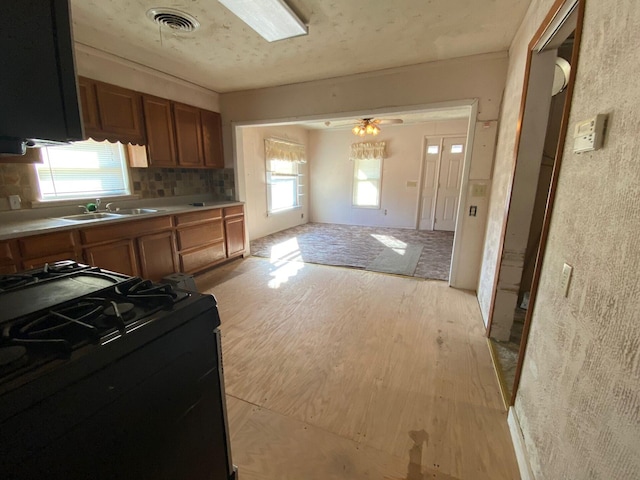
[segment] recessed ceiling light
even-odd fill
[[[220,2],[266,40],[270,42],[308,34],[308,28],[296,15],[286,3],[282,0],[218,0]]]

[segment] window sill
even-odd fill
[[[357,209],[379,210],[381,210],[381,206],[369,206],[353,205],[352,203],[352,208]]]
[[[276,215],[297,210],[301,210],[303,207],[300,205],[292,207],[281,209],[273,211],[268,211],[267,213],[267,217],[273,216]]]
[[[91,202],[95,202],[96,197],[91,197],[87,198],[83,198],[59,200],[32,200],[32,208],[43,208],[63,206],[87,204]],[[118,201],[140,199],[139,195],[121,195],[117,196],[111,196],[99,197],[101,200],[101,205],[105,205],[108,203]]]

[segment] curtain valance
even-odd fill
[[[306,163],[306,159],[305,146],[301,144],[297,144],[292,142],[271,138],[265,139],[265,156],[267,161],[274,160],[280,160],[301,163]]]
[[[369,142],[355,143],[351,145],[350,159],[354,160],[357,159],[382,159],[386,157],[386,142],[383,141],[379,142]]]

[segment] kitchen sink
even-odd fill
[[[110,218],[117,218],[123,216],[117,213],[97,212],[91,213],[86,213],[60,217],[59,218],[67,221],[78,222]]]
[[[119,215],[134,215],[149,214],[153,213],[162,212],[162,210],[155,209],[141,208],[128,208],[126,209],[117,209],[116,212]]]

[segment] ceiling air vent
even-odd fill
[[[196,18],[191,15],[181,11],[174,9],[160,7],[147,10],[147,17],[156,23],[162,26],[167,27],[177,32],[191,32],[197,29],[200,25]]]

